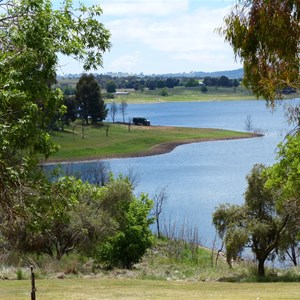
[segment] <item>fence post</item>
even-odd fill
[[[35,291],[36,293],[35,282],[35,276],[33,270],[33,266],[29,267],[31,268],[31,284],[32,288],[31,293],[31,300],[36,300],[36,296]]]

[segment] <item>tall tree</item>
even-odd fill
[[[265,174],[266,168],[262,165],[255,165],[250,173],[247,177],[248,185],[245,195],[245,201],[244,205],[222,205],[213,213],[213,222],[220,236],[225,241],[227,260],[230,265],[232,259],[236,258],[245,247],[250,247],[258,262],[258,274],[265,277],[265,261],[271,258],[279,248],[293,243],[289,236],[291,227],[295,225],[294,218],[297,214],[296,211],[288,210],[283,210],[279,213],[276,209],[277,194],[271,189],[266,188],[267,177]]]
[[[64,114],[62,119],[65,124],[69,125],[71,123],[69,122],[74,122],[77,118],[77,111],[78,109],[76,101],[75,96],[72,95],[70,96],[65,95],[64,98],[64,104],[66,107],[66,113]]]
[[[116,91],[116,87],[117,87],[115,82],[113,80],[109,80],[106,84],[106,89],[107,93],[115,93]]]
[[[288,136],[286,142],[279,145],[279,150],[277,156],[278,160],[269,170],[269,177],[267,182],[267,186],[271,188],[276,189],[278,193],[278,204],[280,208],[286,201],[295,200],[300,207],[300,178],[299,174],[300,170],[300,135],[299,133],[294,136]]]
[[[123,118],[123,122],[125,123],[125,116],[128,105],[126,101],[127,100],[122,100],[119,107]]]
[[[81,118],[88,124],[89,117],[91,117],[92,123],[96,124],[98,120],[101,122],[106,118],[108,111],[104,102],[101,96],[100,88],[93,74],[86,75],[88,74],[83,74],[80,78],[76,86],[76,98],[79,104]]]
[[[300,84],[300,78],[299,69],[300,65],[299,54],[300,30],[300,9],[299,0],[240,0],[232,10],[226,17],[224,27],[219,30],[225,37],[232,47],[236,55],[240,57],[244,65],[244,85],[252,90],[257,97],[261,96],[268,100],[273,105],[276,98],[281,95],[282,90],[287,87],[292,87],[297,88]]]
[[[26,217],[26,208],[38,209],[34,203],[25,203],[38,195],[38,188],[42,181],[36,170],[40,156],[49,157],[56,149],[46,131],[52,119],[58,112],[62,113],[66,109],[62,106],[63,94],[59,89],[52,89],[51,85],[55,80],[58,63],[58,53],[71,56],[83,62],[84,69],[90,70],[102,64],[102,55],[110,46],[110,34],[98,20],[102,12],[99,6],[88,7],[81,5],[74,8],[71,0],[63,1],[59,9],[54,9],[50,0],[9,0],[0,2],[0,41],[1,45],[0,60],[0,179],[0,201],[1,225],[13,228],[14,217],[19,216]],[[41,201],[38,205],[46,205]]]
[[[176,84],[176,80],[172,78],[167,78],[166,81],[165,86],[166,84],[166,87],[170,88],[174,88],[175,84]]]
[[[115,117],[118,110],[118,108],[115,102],[113,101],[110,105],[110,110],[109,108],[110,115],[114,124],[115,121]]]

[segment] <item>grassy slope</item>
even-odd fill
[[[76,128],[74,138],[71,129],[64,132],[54,132],[52,136],[55,143],[61,146],[60,151],[51,159],[58,161],[83,159],[118,157],[143,155],[158,154],[173,149],[169,147],[162,149],[153,148],[155,145],[174,142],[180,143],[207,140],[249,137],[251,134],[224,130],[191,128],[151,126],[150,127],[138,126],[131,126],[130,133],[127,125],[111,124],[109,127],[108,136],[106,136],[106,127],[94,127],[90,126],[85,128],[84,139],[82,139],[81,125]]]

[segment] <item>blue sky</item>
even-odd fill
[[[99,4],[104,10],[100,20],[112,34],[111,40],[112,46],[111,51],[105,54],[103,68],[98,68],[97,73],[120,72],[152,74],[175,73],[179,72],[204,71],[208,72],[222,70],[230,70],[240,68],[241,64],[235,61],[234,55],[230,46],[224,42],[224,38],[215,33],[214,29],[222,25],[224,17],[236,1],[232,0],[91,0],[83,2],[87,4]],[[82,65],[70,59],[63,58],[60,62],[58,74],[77,73],[83,72]]]

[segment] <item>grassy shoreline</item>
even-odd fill
[[[253,93],[241,87],[236,89],[232,88],[212,87],[208,87],[208,92],[206,93],[201,92],[201,87],[188,88],[181,86],[171,89],[167,89],[168,95],[163,97],[161,94],[161,89],[140,91],[128,90],[129,94],[115,97],[115,99],[117,102],[125,99],[128,103],[140,103],[138,104],[147,103],[172,102],[200,102],[223,101],[248,100],[257,100],[253,94]]]
[[[56,144],[60,145],[60,151],[50,158],[46,163],[67,162],[89,160],[94,160],[115,158],[134,157],[157,155],[167,153],[171,151],[179,145],[198,142],[222,140],[248,138],[260,136],[257,134],[218,129],[209,129],[165,126],[131,126],[120,124],[108,124],[110,125],[96,127],[90,126],[84,127],[78,126],[74,132],[69,128],[62,132],[53,132],[52,139]]]

